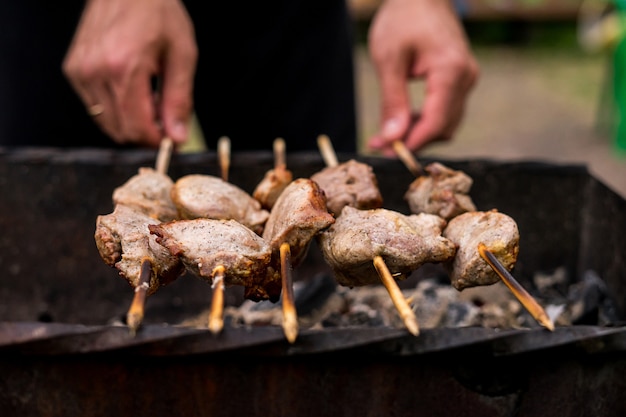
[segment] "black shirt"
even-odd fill
[[[288,151],[317,149],[316,139],[319,134],[329,134],[337,151],[353,152],[356,148],[356,132],[352,52],[352,30],[345,2],[341,0],[305,0],[214,2],[189,0],[185,3],[194,22],[199,50],[199,59],[194,92],[195,110],[208,146],[214,150],[217,137],[230,136],[233,150],[270,150],[274,139],[281,136],[286,140]],[[23,0],[19,2],[1,2],[0,11],[0,146],[82,146],[105,147],[116,146],[92,121],[61,71],[61,65],[82,11],[82,0],[59,3],[42,0]]]

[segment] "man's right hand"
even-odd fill
[[[170,137],[174,142],[181,143],[187,139],[189,122],[193,108],[192,89],[198,53],[192,21],[180,0],[88,0],[79,24],[63,64],[63,69],[70,82],[99,126],[118,143],[133,143],[144,146],[156,147],[164,136]],[[152,85],[155,78],[159,80],[159,88],[155,95]]]

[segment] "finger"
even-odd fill
[[[124,143],[121,133],[119,119],[119,109],[117,109],[111,91],[104,82],[98,81],[87,84],[79,83],[78,91],[87,107],[86,111],[89,113],[95,123],[113,140],[119,143]]]
[[[379,134],[377,134],[370,138],[368,143],[368,147],[372,150],[378,151],[385,156],[392,157],[397,157],[397,153],[394,144],[394,143],[398,141],[388,141],[383,137]],[[410,115],[409,122],[408,133],[410,133],[412,127],[414,126],[421,116],[421,112],[414,112]],[[408,134],[400,140],[406,140]]]
[[[380,135],[384,141],[389,142],[400,139],[404,136],[409,125],[410,107],[409,97],[407,88],[408,70],[408,59],[400,54],[396,54],[389,59],[382,59],[377,62],[380,82],[382,111],[382,119]]]
[[[161,90],[160,115],[165,133],[176,143],[184,143],[188,137],[189,123],[193,107],[193,82],[197,58],[197,51],[194,43],[169,47],[166,59]]]
[[[458,125],[462,116],[464,95],[465,91],[458,89],[456,83],[452,82],[444,76],[434,75],[427,82],[427,87],[426,94],[421,112],[420,117],[416,119],[410,128],[405,141],[408,148],[415,152],[431,142],[450,139],[454,131]]]
[[[124,141],[152,147],[158,147],[163,135],[157,116],[152,90],[151,79],[154,72],[146,68],[136,67],[124,81],[113,83],[115,103],[119,111],[119,121],[121,134]]]
[[[109,136],[114,140],[120,142],[119,125],[110,91],[106,86],[105,82],[93,65],[90,60],[80,61],[75,56],[82,56],[79,50],[67,55],[63,63],[63,70],[67,78],[74,90],[85,106],[87,113],[92,117],[94,122]]]

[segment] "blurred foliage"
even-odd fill
[[[473,20],[463,22],[467,34],[472,44],[487,46],[505,45],[510,46],[528,46],[546,48],[557,48],[578,49],[577,32],[577,21],[533,21],[519,20],[477,21]],[[367,40],[367,33],[370,22],[363,20],[354,22],[356,44],[365,44]]]
[[[465,29],[472,44],[487,46],[501,45],[527,47],[550,48],[579,49],[576,22],[572,21],[554,21],[544,22],[516,21],[494,21],[482,22],[478,21],[464,22]]]

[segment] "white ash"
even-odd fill
[[[415,312],[421,329],[444,327],[453,328],[474,326],[505,329],[539,328],[538,324],[502,282],[491,285],[455,290],[444,277],[423,279],[413,288],[402,290]],[[343,327],[392,327],[403,330],[404,326],[385,288],[381,285],[370,285],[351,289],[338,285],[330,275],[321,274],[310,279],[293,283],[300,329],[317,329]],[[562,286],[572,280],[561,267],[552,272],[539,272],[534,276],[540,283],[541,290],[527,288],[557,326],[580,324],[605,325],[619,321],[615,306],[606,290],[604,282],[592,271],[587,271],[580,282]],[[280,326],[282,322],[282,311],[280,303],[245,301],[239,306],[225,307],[225,320],[235,326]],[[207,326],[208,309],[198,317],[185,323],[190,325]]]
[[[461,327],[478,326],[498,328],[520,328],[533,326],[533,320],[525,311],[504,285],[499,283],[488,287],[477,287],[460,292],[450,286],[435,279],[426,279],[419,282],[415,288],[402,290],[416,314],[421,329],[441,327]],[[317,307],[304,314],[299,313],[299,324],[302,329],[312,328],[316,329],[342,327],[390,327],[402,329],[404,325],[396,310],[386,289],[381,285],[370,285],[351,289],[340,286]],[[262,302],[258,303],[247,300],[237,307],[226,307],[225,318],[235,326],[252,326],[273,325],[280,326],[282,322],[282,311],[279,303]],[[296,293],[307,283],[295,282],[294,291]]]

